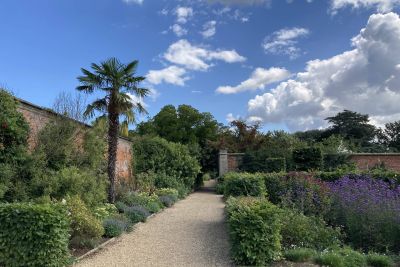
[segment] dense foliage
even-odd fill
[[[268,197],[277,207],[276,213],[280,214],[278,222],[280,226],[280,245],[289,259],[298,260],[304,259],[328,266],[379,266],[392,266],[392,261],[389,257],[372,252],[398,253],[400,240],[399,215],[400,188],[396,176],[394,180],[390,172],[378,170],[379,176],[372,178],[366,175],[354,174],[339,178],[332,182],[326,182],[314,177],[322,174],[302,173],[230,173],[224,176],[219,185],[226,191],[230,179],[253,181],[263,181],[265,185],[263,189]],[[254,217],[242,217],[242,228],[236,232],[244,241],[240,243],[233,238],[233,249],[241,248],[242,254],[235,260],[240,264],[251,264],[242,260],[246,256],[251,256],[263,262],[269,254],[259,255],[260,249],[247,244],[247,236],[251,236],[253,231],[262,237],[259,231],[267,220],[258,217],[257,227],[252,225]],[[237,211],[237,216],[244,216],[254,212],[252,209],[253,201],[243,201],[228,199],[228,222],[230,222],[230,206],[242,206]],[[236,195],[249,195],[246,190],[239,191],[235,189]],[[253,260],[252,265],[261,264]],[[250,187],[247,183],[243,188]],[[342,247],[348,244],[352,247]],[[356,251],[352,248],[361,250],[362,252]],[[388,173],[388,177],[383,176]]]
[[[263,182],[262,176],[256,174],[256,175],[245,173],[229,173],[224,176],[224,193],[225,197],[234,196],[234,197],[239,196],[252,196],[256,197],[259,196],[263,196],[266,194],[264,180]]]
[[[154,181],[155,185],[160,188],[165,187],[173,187],[177,189],[181,186],[184,186],[187,190],[191,190],[193,188],[195,180],[200,171],[200,166],[196,158],[192,156],[188,147],[178,143],[169,142],[164,139],[157,137],[138,137],[133,140],[133,152],[135,156],[134,163],[134,167],[135,173],[152,172],[157,174],[158,178],[162,177],[166,179],[165,183],[171,183],[169,184],[160,184],[164,181]],[[168,181],[169,178],[173,181]]]
[[[230,198],[227,203],[228,221],[230,238],[232,247],[232,256],[236,263],[243,265],[249,265],[264,266],[272,261],[277,260],[281,257],[281,239],[280,230],[281,226],[279,209],[265,199],[245,198]]]
[[[138,135],[142,136],[146,135],[153,136],[158,136],[167,140],[168,141],[187,145],[192,155],[193,155],[200,161],[203,172],[211,172],[215,173],[217,170],[217,156],[218,150],[209,142],[216,142],[219,129],[219,124],[210,113],[206,112],[202,113],[196,109],[188,105],[181,105],[176,108],[172,105],[167,105],[160,110],[160,112],[151,119],[149,121],[138,124],[136,131],[131,133],[132,136]]]
[[[58,204],[48,204],[38,205],[19,203],[11,204],[0,204],[0,265],[5,266],[65,266],[69,259],[68,243],[69,233],[69,221],[66,208]]]
[[[329,247],[340,247],[342,236],[340,228],[335,228],[328,226],[324,220],[317,216],[306,216],[299,212],[289,209],[285,209],[282,214],[282,228],[281,232],[282,238],[282,245],[284,249],[297,248],[312,248],[321,251]]]
[[[316,147],[306,147],[308,148],[303,148],[294,150],[293,153],[293,159],[295,166],[296,170],[302,171],[317,170],[321,168],[322,166],[322,153],[320,149]]]

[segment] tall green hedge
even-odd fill
[[[225,197],[232,196],[236,197],[237,196],[251,196],[255,197],[266,196],[267,192],[266,191],[264,180],[262,174],[237,173],[230,172],[223,176],[224,182],[224,193]]]
[[[0,204],[0,266],[16,267],[19,266],[64,266],[68,263],[69,257],[68,245],[69,235],[69,221],[66,208],[57,204],[48,204],[38,205],[23,203],[16,203],[12,204]]]
[[[293,150],[293,162],[294,160],[296,170],[303,171],[317,170],[321,169],[323,161],[322,158],[322,153],[320,148],[314,147],[309,147],[305,148],[297,149]]]
[[[267,199],[259,198],[252,198],[247,197],[243,198],[232,198],[228,199],[227,204],[228,220],[229,230],[232,248],[232,256],[236,263],[240,265],[261,266],[267,266],[269,262],[280,259],[281,253],[281,237],[280,232],[281,228],[280,217],[280,209],[271,203]]]
[[[173,177],[179,184],[183,185],[188,189],[193,188],[196,176],[200,171],[200,165],[197,159],[191,155],[189,148],[185,145],[174,143],[158,137],[151,137],[147,136],[145,137],[138,137],[133,140],[134,167],[135,173],[139,173],[152,171],[157,174],[164,174],[169,177]]]

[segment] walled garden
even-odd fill
[[[217,188],[226,197],[229,230],[232,244],[232,256],[237,264],[263,266],[283,259],[294,262],[309,262],[325,266],[392,266],[398,259],[400,239],[399,211],[400,207],[400,189],[398,177],[391,172],[382,171],[368,174],[355,172],[344,175],[340,172],[330,172],[248,173],[229,173],[223,176]]]
[[[70,120],[60,116],[46,126],[40,133],[34,151],[28,151],[28,124],[17,110],[17,101],[5,90],[0,91],[0,176],[0,266],[63,266],[71,264],[75,257],[83,254],[92,248],[109,239],[130,231],[136,223],[143,222],[151,215],[171,206],[194,189],[195,180],[200,170],[199,162],[191,156],[187,146],[172,143],[160,138],[149,138],[135,141],[133,151],[138,155],[131,164],[136,177],[129,182],[117,182],[117,196],[115,204],[107,203],[107,193],[108,181],[106,173],[106,152],[107,146],[105,135],[107,129],[101,120],[97,120],[90,129],[83,128]]]

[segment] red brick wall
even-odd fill
[[[355,163],[358,168],[364,170],[371,168],[379,164],[383,163],[386,168],[396,171],[400,172],[400,153],[387,154],[373,153],[370,154],[366,153],[364,154],[351,154],[349,157],[350,161]],[[241,163],[243,158],[243,154],[239,153],[228,153],[228,171],[237,171]]]
[[[36,106],[26,102],[20,102],[19,110],[23,115],[28,123],[30,128],[29,138],[28,139],[29,149],[33,150],[37,143],[38,134],[52,118],[55,118],[56,114],[52,112],[42,108]],[[131,143],[127,139],[119,138],[118,142],[117,155],[116,172],[118,177],[128,183],[131,178],[132,173],[131,168],[132,152]],[[83,140],[83,131],[77,133],[77,139],[75,145],[80,148]],[[87,127],[89,126],[84,126],[82,123],[83,127]]]
[[[243,157],[244,154],[240,153],[228,153],[228,171],[238,171],[239,169],[239,167],[242,161]]]
[[[363,169],[368,169],[382,163],[384,164],[386,168],[394,170],[400,172],[400,154],[395,153],[391,154],[382,154],[373,153],[369,154],[354,154],[350,155],[350,161],[354,162],[357,166],[358,168]]]

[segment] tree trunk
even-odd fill
[[[110,184],[109,183],[108,199],[109,203],[115,203],[115,191],[116,169],[117,151],[118,143],[119,121],[119,115],[113,112],[109,112],[109,118],[108,141],[108,176]]]

